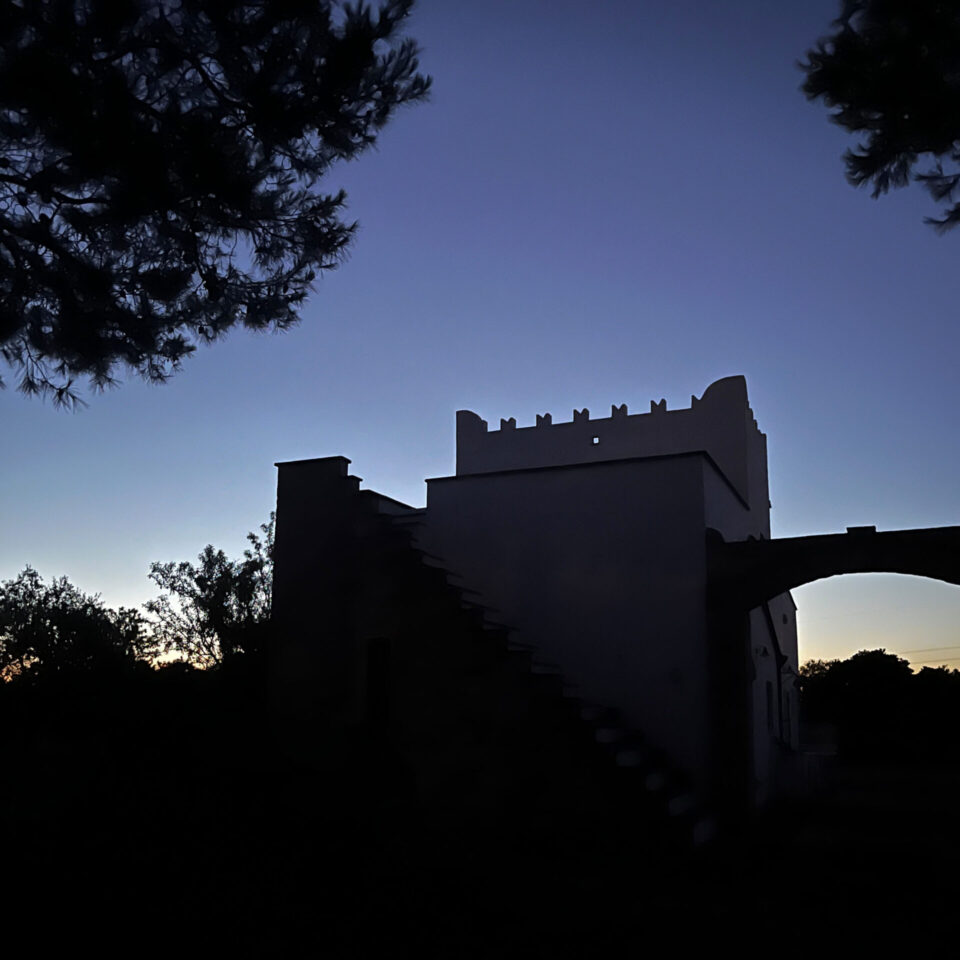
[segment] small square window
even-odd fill
[[[597,436],[593,436],[591,440],[592,444],[595,445],[599,444],[599,437]]]

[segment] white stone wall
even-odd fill
[[[544,660],[556,663],[584,699],[620,709],[626,721],[667,752],[698,781],[706,775],[707,725],[706,572],[703,504],[704,472],[715,470],[703,455],[693,455],[457,477],[428,481],[427,530],[421,541],[500,612],[503,621],[518,630],[518,639],[535,644]]]
[[[575,411],[571,422],[554,424],[549,414],[538,416],[536,426],[518,427],[512,418],[492,432],[477,414],[461,410],[457,416],[457,476],[429,481],[424,547],[442,558],[526,641],[577,683],[581,697],[619,708],[625,719],[670,754],[699,782],[706,778],[710,740],[706,608],[705,529],[716,529],[728,540],[769,537],[766,443],[749,406],[744,377],[730,377],[712,384],[688,409],[667,411],[665,402],[652,403],[650,414],[629,415],[625,406],[612,408],[610,418],[592,419],[587,410]],[[743,692],[752,703],[754,773],[761,801],[765,795],[782,723],[776,645],[794,662],[796,658],[795,623],[774,628],[763,610],[751,614],[752,690]],[[782,617],[787,607],[778,600],[772,615]]]
[[[784,741],[791,749],[799,749],[799,701],[796,679],[799,675],[799,667],[796,607],[791,595],[787,593],[775,598],[768,603],[772,621],[776,630],[777,639],[781,654],[787,659],[781,670],[781,730]]]

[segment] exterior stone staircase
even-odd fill
[[[448,569],[443,559],[421,550],[418,535],[425,521],[425,510],[408,509],[399,513],[391,502],[374,504],[382,519],[383,536],[393,543],[399,554],[406,554],[404,566],[418,568],[420,585],[428,605],[455,606],[457,612],[453,618],[475,642],[479,638],[492,660],[507,664],[512,678],[527,688],[535,702],[548,708],[556,718],[559,729],[581,743],[591,755],[598,773],[625,808],[646,819],[646,826],[666,844],[683,847],[698,846],[714,838],[715,820],[699,801],[689,783],[664,754],[648,743],[639,732],[626,728],[617,710],[581,699],[576,685],[566,681],[559,666],[545,659],[533,645],[524,642],[517,632],[503,622],[498,611],[483,603],[481,595],[471,590],[459,574]]]

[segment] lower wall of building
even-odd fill
[[[703,476],[705,457],[687,456],[463,476],[429,481],[424,547],[444,560],[526,642],[536,645],[540,656],[558,666],[584,699],[619,709],[625,721],[666,752],[701,786],[708,775],[708,691],[706,635]]]

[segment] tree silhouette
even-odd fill
[[[155,651],[153,639],[145,631],[143,618],[136,610],[123,608],[116,611],[106,608],[98,597],[85,595],[64,577],[46,583],[29,565],[16,579],[0,583],[0,679],[39,679],[54,674],[71,674],[100,670],[113,670],[127,666],[137,659],[148,659]]]
[[[153,625],[154,637],[164,653],[174,653],[191,664],[204,668],[215,667],[239,653],[256,653],[262,649],[270,619],[272,594],[274,516],[272,512],[268,523],[260,525],[260,533],[251,532],[246,536],[250,544],[241,560],[231,561],[223,551],[207,545],[199,556],[197,564],[186,562],[152,563],[150,577],[165,593],[146,605],[147,610],[157,618]]]
[[[960,177],[960,5],[940,0],[843,0],[841,16],[834,22],[835,32],[818,43],[801,65],[807,76],[802,89],[809,100],[822,100],[832,111],[831,120],[865,139],[844,155],[848,181],[857,186],[872,185],[874,198],[915,179],[923,183],[936,202],[946,205],[943,217],[926,219],[941,231],[960,223],[960,200],[954,200]],[[922,157],[930,166],[925,172],[913,173]]]
[[[960,719],[960,672],[944,668],[932,669],[926,666],[914,675],[907,660],[881,649],[859,652],[845,660],[809,661],[801,667],[801,703],[804,720],[830,723],[837,725],[841,749],[848,757],[856,759],[881,759],[885,762],[910,761],[960,762],[960,746],[955,735]]]
[[[316,0],[34,0],[0,0],[0,354],[18,374],[21,391],[51,395],[57,403],[76,403],[75,380],[85,378],[101,389],[124,367],[154,381],[164,381],[199,343],[213,341],[237,324],[256,330],[289,328],[317,275],[340,262],[356,227],[341,220],[346,195],[319,191],[318,183],[336,161],[352,159],[370,146],[398,106],[424,98],[431,82],[418,73],[417,46],[398,34],[414,0],[388,0],[375,14],[366,6]]]

